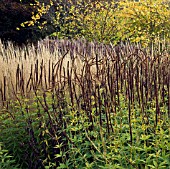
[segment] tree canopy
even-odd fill
[[[76,0],[32,0],[28,5],[25,0],[20,0],[20,5],[17,1],[18,6],[24,6],[27,11],[19,10],[23,12],[23,19],[19,19],[17,23],[13,27],[17,28],[18,32],[19,33],[25,30],[29,30],[37,32],[40,32],[53,37],[64,38],[72,38],[83,37],[89,40],[96,40],[102,42],[109,43],[111,42],[116,43],[122,40],[129,40],[132,42],[140,42],[145,46],[151,43],[154,43],[158,41],[164,41],[165,37],[169,41],[170,33],[170,6],[167,0],[157,0],[153,1],[149,0],[141,0],[137,2],[132,0],[115,0],[111,1],[97,0]],[[16,13],[17,10],[12,12]]]
[[[29,1],[23,0],[22,2],[18,0],[1,0],[0,7],[0,16],[0,37],[2,41],[13,41],[14,43],[19,45],[24,44],[31,42],[35,42],[39,39],[44,37],[48,35],[48,31],[51,33],[49,28],[47,32],[47,30],[38,28],[38,23],[34,26],[22,24],[28,20],[32,20],[32,17],[33,13],[39,13],[38,8],[33,7],[31,4],[36,2],[33,0]],[[48,24],[48,18],[41,17],[40,20],[47,20],[46,25],[48,28],[52,26]],[[22,25],[23,25],[22,29],[18,30],[18,28]]]

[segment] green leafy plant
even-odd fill
[[[0,169],[13,169],[11,168],[15,169],[19,169],[18,164],[17,166],[14,159],[13,161],[13,157],[10,155],[9,154],[8,150],[4,149],[4,147],[1,141],[0,143]]]

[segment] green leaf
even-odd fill
[[[147,140],[152,136],[150,135],[146,135],[142,134],[141,139],[142,140],[146,141]]]
[[[60,166],[56,168],[59,169],[64,169],[68,168],[66,164],[62,163],[60,163]]]

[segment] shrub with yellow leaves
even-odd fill
[[[118,31],[123,40],[128,39],[133,42],[140,42],[144,45],[145,45],[162,41],[166,38],[168,40],[170,36],[170,10],[169,5],[167,1],[157,0],[151,1],[153,0],[140,0],[140,2],[136,2],[127,0],[125,0],[119,3],[119,9],[117,13],[117,18],[119,19],[120,23],[121,24],[117,25]]]
[[[67,37],[71,38],[84,37],[88,40],[92,41],[96,40],[97,41],[108,43],[116,43],[120,41],[124,41],[128,40],[132,42],[140,42],[144,46],[151,46],[157,42],[162,43],[169,41],[170,35],[170,5],[167,0],[164,1],[160,0],[141,0],[137,2],[130,0],[113,1],[93,0],[83,1],[79,0],[75,1],[73,0],[69,0],[64,4],[64,0],[56,0],[58,1],[49,0],[49,2],[45,4],[36,0],[34,1],[38,2],[33,5],[34,8],[38,8],[38,13],[34,14],[33,12],[32,20],[24,23],[31,27],[34,23],[38,23],[38,20],[53,7],[55,11],[55,16],[52,24],[57,28],[50,36],[56,36],[60,38]],[[43,22],[39,28],[41,29],[47,22]]]

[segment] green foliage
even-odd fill
[[[129,129],[128,120],[127,122],[128,114],[127,103],[124,97],[122,95],[120,104],[121,110],[117,111],[117,115],[111,116],[114,123],[114,130],[112,134],[108,135],[105,129],[100,127],[98,117],[94,117],[94,127],[92,131],[88,130],[92,123],[89,122],[85,112],[81,111],[81,116],[77,117],[78,112],[74,110],[69,112],[68,116],[66,117],[67,121],[67,127],[66,132],[70,138],[68,153],[70,158],[66,158],[64,163],[61,163],[59,168],[113,168],[166,168],[170,165],[169,144],[170,139],[168,126],[168,120],[163,122],[164,124],[160,122],[155,131],[154,123],[145,124],[142,119],[138,106],[133,109],[132,121],[133,131],[133,144],[130,143]],[[154,112],[152,109],[152,114],[148,115],[150,119],[154,118]],[[62,154],[63,157],[66,154]]]
[[[39,157],[43,162],[42,166],[46,168],[56,168],[56,163],[54,159],[62,159],[57,168],[98,168],[106,168],[104,169],[115,168],[167,168],[170,164],[170,157],[169,153],[170,149],[170,136],[168,126],[168,117],[166,121],[160,121],[155,130],[155,128],[153,123],[146,124],[143,122],[139,107],[137,105],[133,110],[132,118],[133,134],[133,144],[130,143],[128,116],[128,110],[127,108],[128,104],[122,95],[120,98],[120,104],[121,110],[117,111],[117,114],[112,116],[111,118],[114,125],[114,130],[112,134],[108,134],[105,128],[100,126],[99,121],[100,121],[99,116],[93,116],[94,125],[92,130],[90,129],[92,125],[85,111],[81,110],[81,116],[78,115],[79,111],[70,107],[66,107],[61,111],[66,113],[63,119],[64,119],[66,126],[55,132],[55,138],[51,129],[46,126],[48,122],[43,117],[38,120],[42,124],[33,131],[40,133],[34,135],[38,143],[34,145],[37,151],[40,147],[39,153],[42,153]],[[28,147],[29,143],[29,138],[25,132],[25,135],[22,131],[28,123],[26,119],[21,128],[18,126],[21,125],[21,116],[16,115],[18,121],[12,120],[10,121],[16,125],[9,126],[1,131],[3,134],[3,141],[5,137],[10,141],[6,142],[12,153],[19,157],[15,159],[21,164],[22,159],[30,165],[27,159],[23,159],[23,155],[26,155],[25,149],[27,149],[27,158],[30,157],[31,153],[35,153],[35,151],[32,147]],[[154,119],[154,110],[150,108],[150,113],[149,117],[151,121]],[[39,126],[35,122],[35,118],[31,117],[32,113],[30,111],[29,118],[34,119],[34,126]],[[53,116],[53,126],[57,124]],[[47,101],[49,105],[51,101],[49,97]],[[23,144],[24,148],[20,148],[21,144]],[[61,151],[53,151],[58,148]],[[92,114],[96,113],[94,108]],[[55,115],[51,111],[51,116]],[[10,124],[9,119],[8,122],[3,122]],[[65,135],[61,135],[64,131]],[[29,125],[29,130],[32,128]],[[64,137],[60,140],[61,136]],[[16,137],[12,137],[13,134]],[[42,154],[46,153],[46,155]]]
[[[29,159],[33,160],[29,154],[29,153],[31,150],[29,144],[30,139],[29,135],[26,130],[27,128],[27,119],[21,114],[24,113],[23,108],[19,108],[19,104],[14,102],[15,103],[11,103],[11,107],[10,114],[13,116],[11,117],[8,116],[6,111],[3,112],[4,115],[2,119],[3,121],[0,130],[3,136],[0,139],[3,142],[13,155],[15,160],[19,163],[22,168],[23,168],[27,165],[28,159],[31,160]]]
[[[9,106],[10,112],[6,112],[5,109],[1,116],[1,124],[0,131],[2,135],[0,141],[3,141],[6,146],[10,151],[21,168],[48,168],[55,167],[59,162],[60,157],[56,158],[54,153],[60,152],[60,148],[55,145],[62,144],[65,142],[60,143],[62,139],[61,140],[61,136],[60,129],[62,126],[61,122],[57,123],[54,114],[52,107],[49,107],[49,110],[44,110],[44,108],[41,104],[44,98],[42,95],[37,92],[35,97],[33,99],[30,99],[18,96],[18,101],[12,101]],[[48,96],[48,104],[52,104],[51,95],[50,93]]]
[[[90,1],[86,2],[78,1],[76,3],[70,2],[71,5],[70,9],[67,5],[63,10],[60,6],[59,10],[61,8],[61,10],[56,11],[56,17],[54,21],[58,25],[60,25],[60,31],[56,32],[55,32],[50,36],[56,36],[60,38],[66,37],[73,38],[83,37],[91,41],[95,41],[94,40],[107,43],[111,41],[115,40],[116,27],[116,23],[114,19],[116,9],[114,8],[115,4],[116,3],[111,3],[107,1],[103,2],[104,1]],[[64,17],[61,24],[61,16],[64,15]]]
[[[13,160],[13,157],[9,155],[8,150],[5,150],[3,145],[1,141],[0,143],[0,169],[18,169],[18,167],[19,166],[15,165],[15,160]]]

